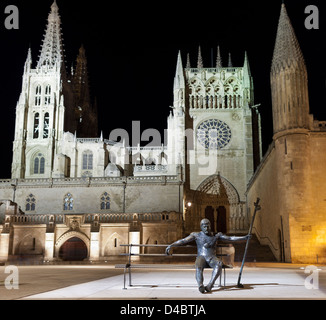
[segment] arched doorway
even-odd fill
[[[227,233],[227,214],[225,206],[221,206],[217,208],[217,232]]]
[[[208,206],[207,208],[206,206],[205,213],[205,218],[209,220],[211,224],[211,228],[213,233],[215,233],[215,225],[214,214],[214,210],[212,206]]]
[[[81,261],[87,258],[87,247],[85,243],[80,238],[76,237],[73,237],[68,240],[60,247],[59,254],[59,258],[63,260],[64,261]]]
[[[187,222],[186,230],[188,226],[189,221],[189,231],[190,231],[198,226],[201,219],[205,217],[211,221],[213,232],[231,233],[244,231],[244,227],[243,227],[245,219],[244,212],[242,208],[243,204],[235,187],[226,179],[219,174],[213,175],[207,178],[202,182],[194,193],[191,209],[188,210],[189,214]]]

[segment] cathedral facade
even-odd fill
[[[311,177],[304,166],[311,168],[311,172],[317,172],[323,164],[307,152],[313,143],[324,144],[323,122],[315,122],[309,114],[308,93],[306,85],[306,68],[296,41],[293,51],[284,38],[295,36],[283,5],[272,71],[273,104],[275,133],[273,147],[266,156],[262,158],[260,114],[254,102],[254,90],[248,57],[245,52],[243,66],[234,67],[230,56],[227,66],[223,65],[219,49],[215,68],[205,68],[199,47],[197,66],[191,66],[189,56],[184,66],[180,51],[177,60],[173,91],[174,100],[167,122],[167,140],[165,145],[132,147],[122,133],[120,142],[98,135],[96,103],[91,102],[88,85],[85,48],[80,49],[75,68],[68,73],[64,64],[59,11],[56,1],[52,4],[39,60],[34,64],[29,50],[24,68],[22,90],[16,109],[16,125],[13,147],[12,178],[0,181],[1,216],[0,235],[0,259],[5,261],[19,257],[26,257],[42,261],[69,260],[105,261],[126,251],[120,244],[168,244],[198,229],[200,220],[206,217],[211,221],[213,232],[234,233],[247,233],[253,202],[260,196],[263,210],[255,229],[259,239],[271,246],[276,258],[283,261],[296,261],[296,234],[298,219],[310,219],[307,206],[299,198],[308,191],[313,194]],[[301,227],[306,236],[314,230],[313,223],[308,222]],[[284,189],[293,194],[293,209]],[[288,48],[286,62],[282,48]],[[322,211],[318,211],[319,218],[324,220]],[[277,242],[280,232],[282,241]],[[298,142],[302,149],[295,148]],[[316,168],[310,161],[318,163]],[[283,227],[279,227],[281,216]]]

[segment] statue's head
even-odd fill
[[[200,225],[202,232],[206,234],[207,235],[211,233],[211,224],[209,220],[207,219],[203,219],[200,224]]]

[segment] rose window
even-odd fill
[[[197,138],[199,143],[206,149],[213,149],[218,150],[223,148],[227,146],[230,142],[232,137],[230,128],[227,124],[220,120],[214,119],[209,120],[205,121],[200,124],[197,130]]]

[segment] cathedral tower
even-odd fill
[[[188,140],[186,153],[187,157],[186,174],[187,188],[185,196],[186,211],[185,216],[186,223],[185,230],[190,233],[199,223],[201,219],[206,218],[210,219],[214,231],[229,232],[242,232],[246,227],[245,213],[244,208],[246,187],[254,172],[254,159],[259,163],[261,155],[261,145],[259,139],[260,118],[258,110],[254,105],[253,84],[247,52],[244,56],[244,64],[238,67],[233,66],[230,53],[227,67],[222,64],[221,49],[217,48],[216,68],[212,67],[206,68],[202,57],[202,51],[199,46],[197,64],[196,68],[192,68],[188,59],[187,66],[184,70],[185,78],[185,93],[186,135]],[[255,127],[254,131],[254,122],[257,122]]]
[[[286,6],[282,4],[273,59],[271,74],[271,80],[273,107],[274,135],[286,130],[299,129],[309,129],[309,106],[307,70],[301,49],[290,20],[287,13]]]
[[[83,138],[87,137],[89,138],[93,137],[97,137],[98,133],[97,118],[97,114],[96,107],[91,104],[91,100],[89,87],[87,67],[87,61],[85,49],[83,44],[80,49],[77,58],[76,67],[73,76],[72,80],[75,100],[75,106],[76,118],[78,122],[77,127],[77,133],[78,137]]]
[[[51,11],[48,17],[48,22],[38,62],[35,69],[32,69],[32,57],[31,50],[29,50],[24,69],[22,91],[16,109],[16,120],[15,137],[13,149],[12,178],[44,178],[51,177],[56,149],[57,144],[62,138],[64,130],[74,132],[76,129],[76,123],[74,113],[73,93],[70,81],[68,81],[65,69],[61,30],[61,21],[58,7],[55,0],[51,7]]]
[[[186,141],[185,136],[185,123],[186,119],[185,108],[185,80],[183,64],[182,63],[181,52],[178,53],[176,71],[174,81],[173,93],[174,99],[173,106],[171,107],[173,110],[168,118],[168,157],[170,160],[170,169],[172,173],[177,173],[176,168],[185,165],[185,145]]]
[[[277,186],[276,191],[281,210],[275,212],[275,215],[280,215],[279,221],[283,221],[282,230],[285,245],[283,254],[285,261],[296,261],[302,253],[307,243],[303,244],[304,238],[311,236],[306,232],[302,234],[303,222],[311,220],[311,215],[314,210],[311,180],[311,143],[310,130],[312,126],[312,118],[309,114],[308,79],[305,61],[285,6],[282,4],[273,59],[271,71],[271,79],[274,133]]]

